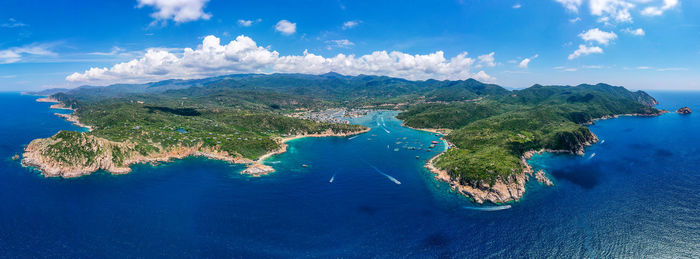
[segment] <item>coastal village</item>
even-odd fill
[[[289,114],[287,115],[288,117],[304,119],[327,123],[332,123],[349,124],[348,118],[355,118],[360,117],[365,115],[374,110],[366,109],[357,109],[337,108],[328,109],[319,111],[305,111]]]

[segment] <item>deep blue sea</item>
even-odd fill
[[[687,105],[698,112],[687,116],[672,114],[649,118],[629,117],[601,121],[590,127],[602,142],[587,149],[585,157],[543,154],[531,160],[535,167],[545,169],[557,185],[546,188],[531,180],[524,198],[506,210],[489,211],[450,191],[446,185],[435,181],[422,165],[436,152],[409,150],[403,146],[426,147],[438,136],[405,128],[388,112],[362,118],[355,122],[372,127],[372,131],[354,138],[309,138],[292,141],[288,152],[271,158],[267,163],[278,169],[273,175],[256,178],[239,175],[242,166],[199,158],[190,158],[157,166],[137,165],[131,174],[116,176],[100,173],[74,179],[46,178],[12,160],[31,139],[50,136],[61,130],[81,130],[54,115],[48,104],[35,102],[35,97],[0,93],[0,109],[4,111],[0,123],[0,257],[235,257],[239,258],[316,257],[379,257],[383,258],[468,257],[548,257],[552,258],[587,257],[700,257],[700,106],[700,93],[660,92],[652,94],[661,102],[660,107],[674,110]]]

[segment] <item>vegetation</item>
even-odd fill
[[[591,123],[592,119],[623,114],[657,114],[661,111],[649,106],[657,102],[644,92],[630,92],[623,88],[600,84],[599,85],[561,86],[535,86],[508,94],[473,103],[426,104],[414,106],[399,116],[408,126],[424,128],[448,128],[453,130],[447,138],[455,146],[434,162],[436,166],[445,170],[452,176],[462,179],[466,183],[474,185],[482,181],[490,183],[522,171],[525,165],[519,159],[526,151],[544,149],[561,150],[573,153],[580,153],[586,144],[595,141],[595,136],[582,124]]]
[[[519,158],[528,150],[551,149],[581,152],[586,144],[595,140],[595,136],[583,125],[595,118],[624,114],[656,114],[660,112],[652,107],[657,102],[643,91],[631,92],[623,88],[603,84],[571,86],[546,86],[536,85],[523,90],[509,91],[497,85],[485,84],[472,79],[459,81],[414,81],[378,76],[347,76],[331,73],[322,75],[281,74],[265,75],[236,75],[194,80],[173,80],[137,85],[116,85],[104,87],[83,87],[54,94],[54,98],[75,109],[82,123],[93,126],[94,130],[85,134],[116,142],[133,144],[131,150],[124,150],[124,146],[114,146],[111,151],[114,162],[124,161],[131,151],[146,155],[180,146],[189,147],[200,145],[236,156],[252,159],[277,148],[278,144],[274,139],[281,136],[326,132],[355,132],[363,127],[354,125],[324,123],[284,116],[297,111],[319,110],[334,107],[386,107],[407,109],[398,116],[409,126],[420,128],[444,128],[453,130],[447,139],[455,145],[434,163],[453,176],[473,185],[483,181],[490,182],[521,172],[524,166]],[[78,153],[85,157],[94,156],[93,151],[80,151],[79,145],[68,144],[54,147],[49,151],[59,159],[67,153]],[[62,132],[53,137],[64,139],[77,134]]]

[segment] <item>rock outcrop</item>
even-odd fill
[[[688,107],[683,107],[679,109],[676,112],[680,114],[685,115],[692,113],[692,110]]]
[[[240,173],[258,177],[264,175],[266,175],[275,171],[271,166],[266,165],[259,163],[253,163]]]
[[[552,181],[548,178],[543,170],[540,170],[534,175],[536,180],[541,183],[548,186],[552,186],[554,185]]]

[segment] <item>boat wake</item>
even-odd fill
[[[330,177],[329,183],[333,183],[334,179],[336,175],[336,173],[334,173],[331,178]]]
[[[588,160],[593,159],[591,158],[595,157],[596,153],[592,153],[588,158]]]
[[[510,205],[505,205],[501,206],[496,206],[480,207],[463,206],[464,209],[480,211],[497,211],[509,209],[513,206]]]
[[[360,135],[357,135],[353,136],[347,139],[350,140],[351,140],[359,136]]]
[[[368,165],[371,167],[380,174],[386,177],[390,180],[398,185],[399,185],[402,183],[399,181],[395,178],[383,172],[374,166],[372,165]]]
[[[605,143],[605,140],[603,140],[599,143],[601,144]]]
[[[382,128],[386,133],[391,134],[391,132],[385,128],[383,126]]]

